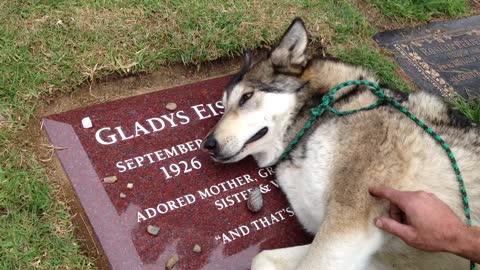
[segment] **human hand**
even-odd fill
[[[368,189],[372,195],[379,198],[388,200],[390,203],[390,217],[379,217],[375,219],[375,224],[378,228],[395,235],[402,239],[405,243],[413,247],[428,251],[443,251],[457,253],[461,241],[460,238],[468,232],[468,227],[460,220],[450,208],[433,194],[421,191],[409,192],[405,192],[386,187],[372,187]]]

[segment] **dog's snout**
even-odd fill
[[[218,152],[218,143],[214,136],[210,135],[205,139],[204,145],[203,143],[203,148],[211,153],[215,153],[214,154]]]

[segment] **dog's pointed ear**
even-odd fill
[[[237,80],[241,80],[245,74],[249,71],[253,64],[252,55],[251,51],[250,50],[246,50],[244,57],[244,63],[241,69],[237,74]]]
[[[252,65],[252,61],[253,63],[252,56],[252,52],[250,50],[246,50],[244,57],[244,66],[248,67],[249,69]]]
[[[304,23],[301,18],[296,17],[293,21],[283,36],[280,42],[272,52],[270,56],[274,68],[281,72],[298,74],[302,72],[308,61],[306,53],[308,42],[308,35]]]

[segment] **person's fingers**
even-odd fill
[[[402,210],[396,205],[392,203],[390,203],[390,217],[394,220],[400,223],[403,223],[403,215],[404,215]]]
[[[406,225],[400,223],[392,219],[383,217],[382,217],[375,219],[375,225],[379,228],[385,231],[397,236],[406,242],[410,242],[415,236],[415,231],[413,227]]]
[[[404,210],[405,205],[408,200],[407,196],[407,192],[404,192],[400,191],[387,187],[370,187],[369,190],[370,194],[376,197],[386,199],[398,206],[400,209]]]

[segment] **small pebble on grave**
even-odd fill
[[[128,183],[127,186],[128,189],[133,189],[133,183]]]
[[[168,270],[169,268],[169,270],[173,268],[179,260],[178,256],[179,255],[175,254],[173,255],[167,260],[166,265],[165,265]]]
[[[160,230],[160,228],[156,226],[152,225],[148,225],[147,230],[148,233],[154,236],[158,235],[158,234]]]
[[[113,183],[117,181],[117,177],[115,176],[110,176],[106,177],[103,179],[105,183]]]
[[[261,191],[259,187],[254,187],[249,193],[249,197],[247,201],[247,207],[250,211],[255,212],[257,212],[261,210],[263,206],[263,200]]]
[[[169,104],[165,104],[167,105],[165,106],[167,110],[172,111],[176,110],[177,108],[177,104],[175,103],[167,103]]]
[[[82,119],[82,127],[86,129],[94,127],[93,126],[93,124],[90,118],[88,117],[86,117]]]
[[[200,253],[202,250],[200,245],[196,244],[195,245],[193,249],[193,252],[198,253]]]
[[[126,194],[122,193],[121,192],[119,196],[121,196],[119,197],[123,199],[127,197]]]

